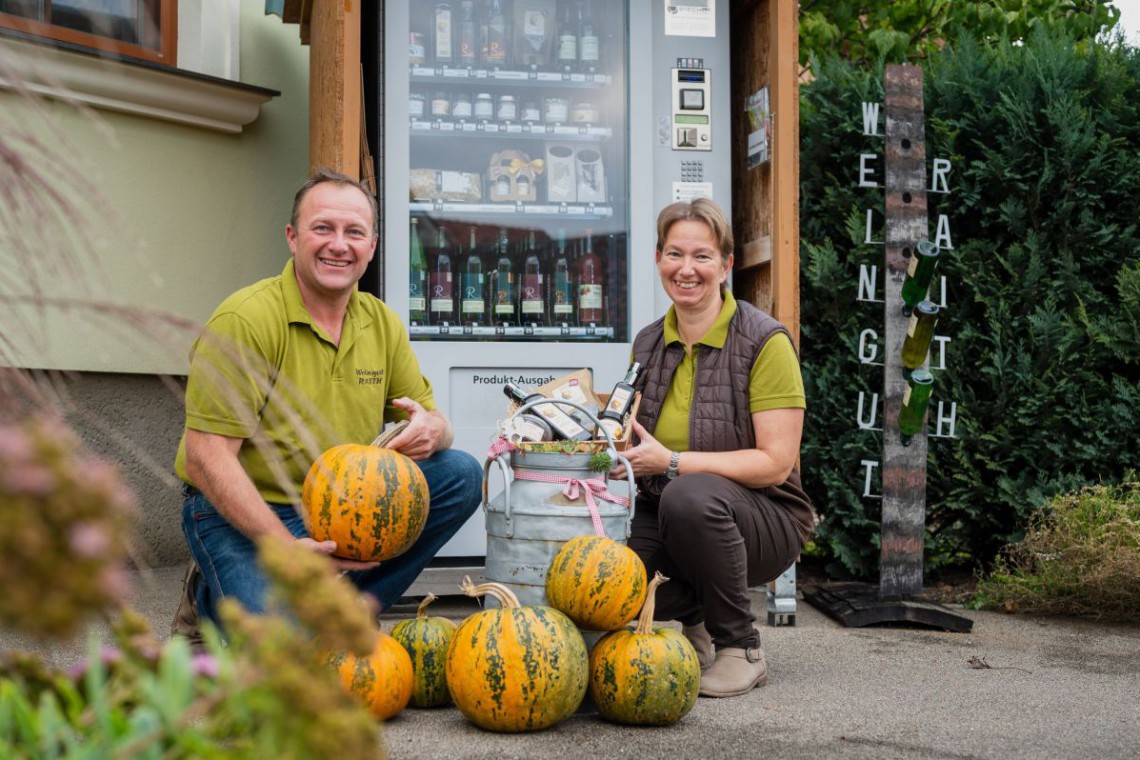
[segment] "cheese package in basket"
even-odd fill
[[[596,419],[608,401],[609,394],[595,394],[592,387],[592,378],[589,369],[582,369],[555,379],[536,388],[535,391],[551,399],[570,401],[586,409]],[[581,451],[602,451],[605,447],[604,435],[601,439],[580,442],[578,446]],[[630,444],[630,432],[628,423],[614,442],[616,450],[625,450]],[[594,425],[578,409],[567,405],[563,409],[589,428]],[[548,448],[551,443],[532,443],[524,442],[518,445],[525,450],[529,448]],[[631,409],[631,417],[635,415],[640,401],[640,393],[637,393]],[[511,403],[508,408],[508,414],[513,414],[518,408],[517,404]]]

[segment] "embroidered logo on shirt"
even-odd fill
[[[358,385],[380,385],[384,383],[385,373],[385,369],[375,370],[371,370],[357,369],[355,372],[357,377]]]

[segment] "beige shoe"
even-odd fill
[[[700,696],[713,697],[728,697],[741,695],[766,684],[766,663],[763,650],[758,647],[753,649],[733,648],[722,648],[717,650],[714,662],[710,668],[702,674],[699,692]]]
[[[690,626],[683,626],[682,632],[685,637],[692,645],[696,652],[702,673],[713,663],[713,642],[703,622]]]
[[[195,561],[191,559],[183,585],[182,596],[171,625],[171,634],[187,638],[192,651],[196,653],[204,651],[204,641],[200,629],[200,619],[196,599],[198,584],[202,582],[202,577],[200,569]]]

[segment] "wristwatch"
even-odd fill
[[[681,454],[677,451],[673,451],[671,454],[669,464],[665,471],[664,475],[666,479],[671,480],[677,477],[679,474],[678,468]]]

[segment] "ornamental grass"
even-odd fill
[[[1140,622],[1140,545],[1140,481],[1133,475],[1120,485],[1087,487],[1077,492],[1058,496],[1034,515],[1022,541],[1009,546],[999,558],[993,572],[979,584],[976,602],[980,607],[1056,615],[1077,615],[1118,622]]]

